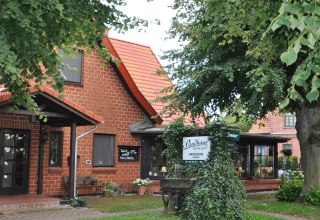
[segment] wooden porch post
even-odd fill
[[[76,166],[75,162],[76,138],[76,124],[74,121],[71,126],[71,130],[70,145],[70,157],[69,176],[69,198],[72,199],[74,198],[75,184],[75,170]]]
[[[43,185],[43,167],[44,155],[44,151],[45,139],[44,141],[45,125],[41,122],[40,121],[39,139],[39,143],[38,160],[38,173],[37,190],[37,194],[42,194],[43,190],[42,191]]]
[[[255,145],[252,143],[250,143],[250,176],[255,176],[254,165],[254,160],[255,154],[254,156],[255,152]]]
[[[274,143],[274,177],[277,178],[278,178],[278,144],[276,143]]]

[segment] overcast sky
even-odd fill
[[[136,16],[140,18],[153,21],[156,19],[160,19],[160,25],[154,24],[150,24],[148,28],[146,28],[145,32],[138,32],[138,30],[132,30],[128,31],[124,34],[118,34],[117,32],[110,30],[109,35],[111,37],[136,43],[144,45],[150,46],[153,51],[159,59],[162,65],[165,65],[167,62],[160,60],[160,55],[162,55],[162,51],[177,48],[177,42],[174,40],[166,41],[163,39],[167,36],[166,32],[170,27],[171,18],[176,14],[171,8],[167,7],[172,4],[174,0],[154,0],[148,3],[147,0],[127,0],[127,5],[122,9],[127,15],[132,16]]]

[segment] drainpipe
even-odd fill
[[[77,170],[77,158],[78,144],[78,140],[85,136],[94,131],[98,128],[98,125],[95,125],[95,127],[88,131],[82,134],[77,137],[76,136],[75,151],[75,163],[74,180],[74,186],[76,186]],[[73,198],[77,199],[76,194],[76,187],[74,187]]]

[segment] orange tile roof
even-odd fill
[[[116,52],[115,57],[119,58],[131,77],[134,83],[138,89],[147,100],[148,102],[157,113],[158,115],[165,106],[165,104],[161,102],[153,102],[156,98],[163,95],[159,92],[165,88],[173,85],[169,79],[168,75],[164,74],[160,75],[156,73],[159,71],[164,71],[160,63],[152,51],[150,47],[121,40],[109,38],[111,44]],[[167,124],[178,118],[178,115],[175,115],[170,118],[162,118],[163,124]],[[192,120],[186,117],[186,123],[190,124]],[[205,124],[201,120],[197,120],[198,124],[203,125]]]

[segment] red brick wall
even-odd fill
[[[260,120],[257,120],[257,121],[251,128],[249,132],[250,133],[270,133],[271,131],[271,117],[272,113],[269,113],[265,116],[266,117]]]
[[[140,162],[118,162],[118,145],[124,145],[141,146],[141,138],[130,134],[129,125],[143,120],[143,112],[129,95],[123,86],[118,77],[112,68],[108,63],[103,66],[99,61],[98,54],[94,52],[84,56],[83,65],[82,85],[65,83],[65,97],[73,101],[87,109],[104,118],[105,122],[99,126],[94,133],[107,134],[115,134],[115,167],[93,168],[92,165],[86,165],[85,160],[92,160],[93,142],[93,135],[92,133],[79,140],[78,147],[78,155],[80,155],[80,166],[77,170],[77,175],[89,175],[93,174],[97,176],[99,180],[106,182],[113,182],[125,185],[127,191],[131,191],[135,190],[129,185],[132,181],[140,176]],[[56,169],[48,168],[49,153],[48,147],[45,153],[44,182],[43,190],[45,194],[52,195],[63,194],[63,175],[69,175],[69,167],[67,163],[67,158],[70,153],[69,141],[70,139],[70,128],[64,128],[63,164],[61,169]],[[86,131],[90,130],[93,126],[86,126],[84,127],[77,127],[77,136]],[[83,190],[78,193],[88,193],[88,190]]]
[[[140,176],[140,162],[118,162],[118,145],[122,145],[141,146],[141,137],[130,135],[129,126],[144,119],[142,110],[129,95],[111,66],[107,63],[103,65],[100,61],[97,53],[93,52],[84,56],[83,63],[83,72],[82,77],[83,81],[81,85],[65,83],[65,97],[75,102],[95,114],[104,118],[104,124],[100,124],[98,128],[94,133],[107,134],[111,134],[115,135],[115,167],[94,168],[90,165],[86,165],[86,160],[93,160],[92,152],[93,150],[93,132],[79,140],[78,145],[78,155],[80,155],[80,167],[77,168],[77,175],[96,175],[100,181],[109,182],[113,182],[125,185],[127,191],[132,191],[135,189],[129,185],[131,182]],[[64,194],[64,187],[63,176],[69,175],[69,168],[67,159],[70,153],[70,128],[51,128],[46,125],[46,129],[49,135],[51,130],[63,130],[63,155],[61,168],[49,168],[49,140],[45,145],[43,185],[43,194],[50,195],[59,195]],[[0,127],[5,128],[26,129],[30,130],[31,138],[29,169],[29,193],[36,193],[37,191],[39,131],[39,122],[31,123],[29,116],[24,116],[4,114],[0,114]],[[79,127],[77,129],[77,136],[91,129],[93,126]],[[86,190],[79,191],[79,193],[88,193],[92,189]]]
[[[285,143],[280,143],[278,144],[278,148],[279,156],[280,156],[284,155],[281,153],[284,144],[292,144],[293,154],[294,156],[298,156],[300,158],[301,154],[300,153],[300,149],[299,142],[296,135],[296,131],[295,128],[289,128],[285,127],[285,115],[281,113],[277,110],[272,113],[267,114],[265,119],[260,120],[259,119],[255,125],[253,125],[249,132],[250,133],[268,133],[272,135],[277,136],[287,137],[291,139],[291,140]],[[265,127],[260,127],[259,129],[258,123],[262,123],[266,125]]]

